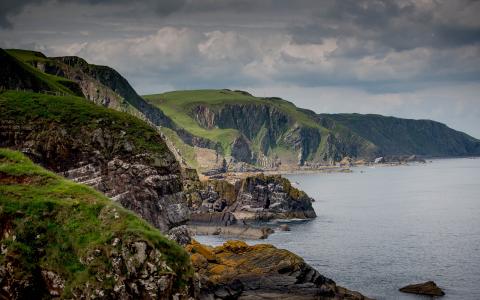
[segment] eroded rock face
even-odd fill
[[[252,154],[248,140],[244,137],[242,136],[238,136],[233,142],[231,148],[232,148],[231,153],[232,157],[234,157],[237,161],[249,163],[252,163]]]
[[[22,151],[36,162],[49,169],[77,182],[89,185],[131,210],[137,213],[156,227],[165,232],[174,227],[184,224],[188,219],[189,212],[183,192],[182,182],[179,164],[164,142],[154,129],[149,129],[142,133],[150,137],[149,143],[155,143],[158,147],[156,151],[144,149],[133,137],[114,124],[122,120],[108,119],[105,115],[88,121],[97,124],[95,129],[91,129],[88,124],[81,124],[74,128],[65,123],[58,123],[39,119],[21,122],[12,118],[5,118],[0,120],[0,147],[6,147]]]
[[[289,251],[275,248],[271,245],[264,244],[252,246],[240,241],[229,241],[221,246],[213,248],[194,242],[186,247],[187,251],[191,253],[192,263],[197,273],[201,288],[198,294],[200,299],[311,299],[350,299],[355,300],[368,299],[359,293],[350,291],[336,285],[334,281],[323,276],[297,256]]]
[[[221,225],[226,226],[237,223],[237,220],[267,220],[275,218],[314,218],[316,215],[311,204],[314,200],[303,192],[293,187],[288,180],[280,176],[267,176],[260,174],[261,175],[251,176],[232,184],[224,180],[210,180],[199,184],[187,192],[189,206],[192,212],[191,216],[192,222],[203,223],[213,223],[213,225]]]
[[[312,218],[317,217],[312,206],[313,199],[309,197],[303,192],[291,186],[290,182],[286,179],[280,176],[265,176],[261,174],[257,176],[247,177],[242,183],[235,203],[229,210],[235,213],[250,213],[254,219],[287,218]]]

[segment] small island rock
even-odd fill
[[[428,281],[428,282],[417,284],[408,285],[399,289],[399,291],[407,293],[411,293],[418,294],[434,296],[441,296],[445,295],[441,288],[440,288],[432,281]]]

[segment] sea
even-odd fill
[[[433,280],[447,293],[442,299],[480,299],[480,158],[457,158],[453,159],[436,159],[423,163],[395,166],[376,166],[354,167],[352,173],[325,173],[285,175],[294,184],[316,200],[313,205],[318,217],[312,220],[279,220],[269,225],[275,227],[283,223],[288,223],[291,231],[277,231],[265,240],[245,240],[249,244],[269,243],[297,254],[322,274],[334,280],[337,284],[376,299],[431,299],[427,297],[402,293],[397,290],[405,285]],[[228,239],[220,236],[196,236],[197,241],[211,245],[220,245]]]

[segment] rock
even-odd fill
[[[228,210],[234,213],[238,219],[248,219],[267,220],[277,218],[315,218],[316,216],[312,206],[313,199],[301,191],[292,186],[288,179],[278,176],[266,176],[260,173],[260,175],[248,177],[241,181],[236,201]]]
[[[247,163],[251,163],[252,161],[252,154],[248,140],[242,135],[240,135],[232,142],[231,149],[231,154],[233,158],[238,161]]]
[[[280,230],[283,231],[290,231],[290,227],[286,224],[281,224],[279,227]]]
[[[21,112],[15,112],[17,102],[5,100],[0,113],[0,146],[20,150],[25,153],[36,162],[48,169],[76,182],[87,184],[136,213],[165,233],[172,228],[187,223],[189,211],[183,191],[181,169],[173,154],[169,151],[164,141],[154,128],[139,119],[101,108],[81,99],[59,99],[46,97],[38,98],[33,96],[24,98],[24,105],[28,106],[30,118],[24,120],[20,118]],[[82,119],[75,118],[82,111]],[[45,111],[57,112],[46,115]],[[58,122],[56,118],[69,121]],[[142,132],[140,137],[137,132]]]
[[[251,246],[241,241],[229,241],[220,246],[213,248],[202,246],[206,249],[201,248],[197,243],[193,243],[185,248],[192,254],[192,263],[198,275],[200,284],[199,299],[213,299],[209,297],[213,297],[221,299],[296,299],[300,300],[315,299],[349,299],[354,300],[369,299],[359,293],[350,291],[336,285],[334,281],[323,276],[297,256],[289,251],[275,248],[271,245],[263,244]],[[198,257],[204,253],[204,258]]]
[[[437,286],[434,281],[428,281],[423,283],[417,284],[408,285],[399,289],[401,292],[417,294],[433,296],[441,296],[445,295],[445,294],[442,289]]]
[[[353,159],[347,156],[343,158],[339,163],[340,166],[343,167],[351,167],[353,164]]]
[[[377,157],[379,158],[375,158],[374,163],[376,164],[385,163],[385,161],[384,157]]]

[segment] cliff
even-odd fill
[[[68,178],[91,186],[139,215],[164,232],[174,227],[184,224],[188,219],[188,209],[182,189],[182,178],[179,164],[156,130],[144,122],[130,115],[101,107],[77,97],[69,96],[52,96],[26,92],[7,91],[0,94],[0,146],[20,150],[25,153],[37,163]]]
[[[424,156],[455,156],[480,155],[480,141],[461,132],[456,131],[438,122],[427,120],[411,120],[375,115],[341,114],[317,114],[311,111],[298,108],[288,101],[275,97],[255,97],[243,91],[219,90],[194,90],[190,91],[175,91],[162,94],[144,96],[147,100],[161,109],[173,120],[177,128],[212,142],[202,144],[196,143],[191,139],[185,139],[178,133],[174,143],[183,156],[188,156],[190,163],[208,175],[223,171],[219,165],[205,164],[205,156],[212,157],[209,151],[215,152],[216,156],[225,159],[226,166],[223,170],[247,171],[255,168],[288,170],[302,168],[315,168],[322,165],[334,164],[347,157],[359,160],[373,161],[376,157],[403,156],[417,155]]]
[[[234,225],[243,225],[247,221],[265,221],[278,218],[284,219],[295,218],[307,219],[317,217],[311,203],[315,201],[303,192],[293,187],[288,180],[280,176],[268,176],[260,174],[255,176],[249,176],[232,184],[224,180],[210,180],[198,183],[185,189],[190,209],[192,213],[190,217],[192,224],[199,225],[227,226]]]
[[[198,144],[194,143],[190,140],[183,139],[181,134],[177,140],[178,148],[187,148],[180,143],[195,147],[197,163],[202,161],[202,153],[196,148],[209,148],[215,150],[217,155],[223,157],[229,165],[233,165],[232,169],[238,169],[235,165],[240,162],[251,164],[265,169],[287,169],[325,164],[332,164],[350,153],[360,156],[375,156],[375,146],[347,129],[339,130],[330,130],[320,125],[315,119],[289,102],[279,98],[260,98],[241,91],[219,90],[196,90],[192,91],[178,91],[155,95],[144,96],[147,100],[158,107],[173,120],[176,126],[191,134],[211,141],[210,143]],[[212,166],[199,164],[199,169],[204,171]],[[214,147],[208,146],[213,143]]]
[[[48,299],[53,298],[106,299],[187,299],[192,293],[193,271],[188,254],[178,245],[162,236],[158,231],[138,217],[92,189],[64,179],[34,164],[26,157],[18,152],[0,149],[0,299]]]
[[[360,136],[370,141],[377,146],[382,156],[391,156],[414,155],[445,157],[450,156],[471,156],[480,155],[480,141],[466,134],[450,128],[444,124],[429,120],[416,120],[399,118],[368,114],[369,115],[353,114],[321,114],[316,117],[322,123],[331,122],[340,124],[348,128]]]

